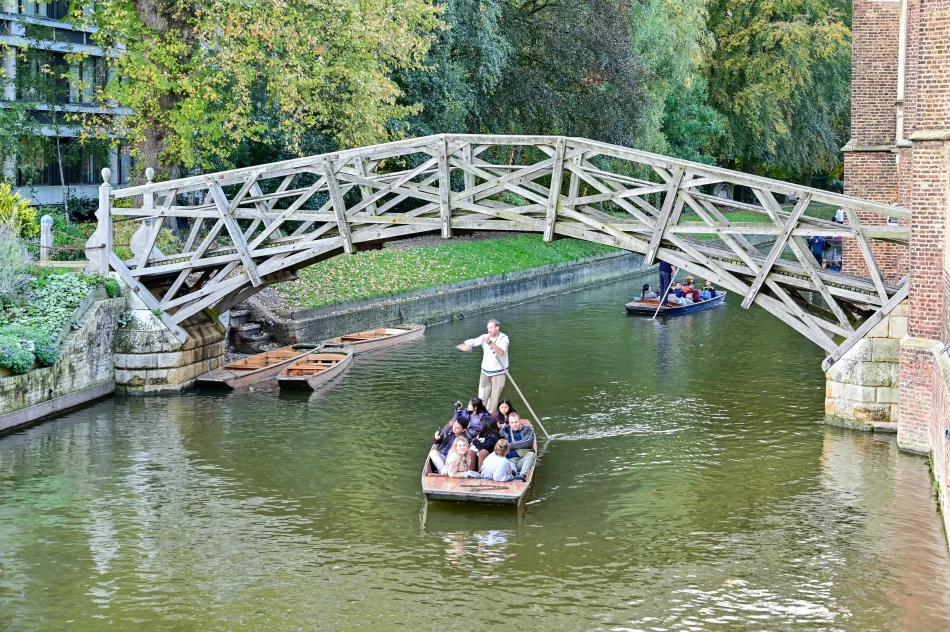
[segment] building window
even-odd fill
[[[51,2],[43,2],[31,0],[20,0],[19,12],[23,15],[60,20],[68,16],[69,0],[55,0]]]
[[[101,149],[89,146],[80,146],[75,138],[60,138],[60,147],[63,157],[62,174],[65,178],[67,186],[84,185],[101,185],[101,169],[108,165],[106,157]],[[62,182],[55,138],[45,138],[41,146],[37,143],[37,149],[22,159],[17,179],[18,186],[61,186]]]
[[[96,57],[90,57],[70,67],[70,102],[78,104],[96,104],[99,100],[99,92],[106,85],[107,69],[107,63],[105,59]]]
[[[118,157],[117,164],[118,168],[117,181],[119,185],[127,185],[131,184],[132,178],[132,173],[134,166],[134,162],[130,152],[131,147],[123,143],[118,149]]]

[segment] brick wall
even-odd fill
[[[895,141],[895,122],[894,105],[896,97],[900,2],[884,2],[877,0],[854,0],[852,19],[853,44],[852,63],[852,140],[860,145],[888,145]]]

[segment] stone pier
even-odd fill
[[[126,323],[117,330],[115,341],[114,354],[116,388],[119,392],[134,393],[153,393],[176,392],[190,387],[198,375],[219,367],[224,359],[226,329],[212,312],[203,312],[183,323],[183,328],[188,334],[188,340],[182,344],[160,319],[156,316],[131,292],[127,292],[131,308],[126,319]]]
[[[908,330],[909,305],[906,301],[898,306],[861,341],[826,372],[826,390],[825,409],[826,423],[879,432],[898,432],[899,399],[900,345]]]

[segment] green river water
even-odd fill
[[[950,630],[950,557],[924,459],[898,453],[895,439],[822,426],[824,387],[820,350],[761,309],[743,310],[733,296],[723,308],[667,321],[626,316],[622,308],[640,282],[636,278],[429,327],[423,341],[359,357],[345,377],[307,398],[264,392],[111,399],[0,439],[0,630],[41,630],[924,630]],[[459,353],[453,345],[482,332],[493,315],[512,339],[512,372],[555,439],[545,448],[526,510],[424,502],[419,477],[433,431],[450,417],[453,401],[474,395],[480,355]]]

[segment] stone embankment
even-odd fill
[[[100,289],[91,295],[77,310],[74,319],[79,326],[66,335],[62,342],[60,357],[53,366],[34,370],[24,374],[0,378],[0,432],[11,430],[59,413],[112,393],[116,388],[113,360],[113,345],[120,315],[126,311],[126,300],[122,298],[108,299]]]
[[[826,421],[831,424],[881,432],[898,432],[898,382],[901,339],[908,333],[909,304],[905,301],[868,333],[867,337],[858,343],[826,372],[826,394],[825,405]]]
[[[429,288],[403,294],[309,310],[289,312],[273,311],[252,299],[248,303],[254,318],[267,324],[278,342],[282,344],[318,341],[350,332],[413,322],[430,324],[464,316],[489,309],[520,303],[550,295],[646,272],[641,255],[617,253],[564,264],[558,264]]]

